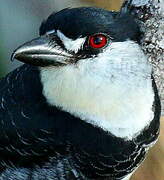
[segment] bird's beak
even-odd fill
[[[14,58],[22,62],[33,65],[42,67],[47,66],[59,66],[68,64],[73,58],[73,55],[65,51],[62,47],[58,45],[57,40],[55,40],[55,37],[53,38],[48,35],[47,35],[34,39],[29,42],[26,43],[19,47],[14,51],[12,55],[11,60],[15,59]]]

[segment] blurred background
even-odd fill
[[[17,61],[11,62],[10,57],[14,49],[25,42],[30,40],[38,36],[38,30],[40,25],[43,20],[47,18],[53,11],[58,11],[64,8],[68,7],[91,6],[104,7],[102,8],[113,10],[119,10],[123,0],[45,0],[1,0],[0,7],[0,77],[1,77],[15,68],[21,64]],[[160,138],[156,146],[152,149],[142,167],[137,170],[135,175],[132,178],[132,180],[164,180],[164,122],[164,118],[162,122],[161,134]]]

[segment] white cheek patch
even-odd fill
[[[154,94],[152,89],[151,70],[151,66],[147,63],[147,59],[138,45],[130,41],[114,43],[96,58],[81,60],[75,66],[74,64],[61,67],[47,67],[41,68],[41,79],[43,86],[43,93],[46,98],[48,103],[54,106],[60,107],[63,110],[91,124],[122,138],[132,139],[152,121],[154,114],[152,110],[152,107],[154,99]]]
[[[76,53],[81,49],[84,44],[86,40],[86,37],[82,38],[79,38],[75,40],[73,40],[67,37],[59,30],[57,30],[57,35],[63,43],[65,47],[68,51],[72,51]]]

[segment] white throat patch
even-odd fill
[[[73,40],[67,37],[59,30],[57,30],[57,35],[63,43],[65,47],[68,51],[72,51],[76,53],[81,49],[84,44],[86,40],[86,36],[85,38],[79,38],[75,40]]]
[[[147,126],[153,118],[154,115],[152,110],[152,106],[154,99],[154,94],[152,89],[151,72],[151,66],[147,63],[147,59],[137,43],[130,41],[124,42],[114,42],[102,53],[95,58],[79,60],[77,64],[68,65],[61,67],[47,67],[41,68],[41,79],[43,86],[43,93],[49,104],[59,107],[65,111],[70,113],[75,116],[80,118],[80,119],[99,127],[114,134],[119,137],[131,139]]]

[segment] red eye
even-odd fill
[[[108,40],[108,39],[105,35],[101,34],[95,34],[97,35],[90,36],[89,39],[89,45],[93,48],[98,48],[96,49],[101,48],[102,48],[107,44]]]

